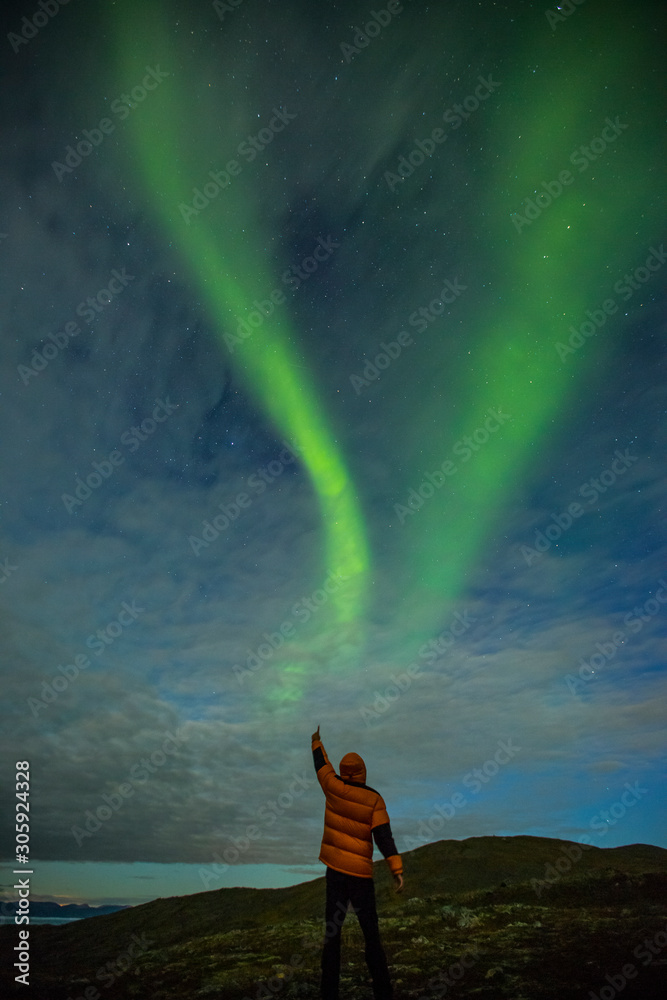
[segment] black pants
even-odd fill
[[[392,1000],[392,989],[385,955],[380,939],[373,879],[343,874],[327,867],[326,878],[326,922],[322,961],[321,995],[324,1000],[338,1000],[341,948],[341,928],[350,902],[359,921],[365,940],[365,957],[372,980],[375,1000]]]

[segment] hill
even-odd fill
[[[396,1000],[443,996],[475,997],[484,1000],[589,1000],[590,995],[607,1000],[618,994],[650,1000],[667,997],[667,851],[647,845],[603,849],[538,837],[484,837],[458,841],[441,841],[404,854],[406,889],[396,895],[384,862],[376,862],[375,877],[382,933],[394,979]],[[318,997],[319,961],[323,929],[324,878],[284,889],[225,889],[152,901],[144,905],[64,926],[30,927],[31,997],[41,1000],[120,998],[258,1000],[274,996],[305,999]],[[356,919],[349,915],[344,927],[341,997],[370,997],[361,936]],[[13,983],[11,952],[18,939],[16,926],[0,928],[5,995],[28,995]]]

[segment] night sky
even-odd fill
[[[366,758],[369,784],[384,794],[399,852],[442,838],[529,834],[611,847],[639,842],[667,847],[664,797],[667,591],[664,162],[664,34],[653,3],[414,3],[371,4],[252,0],[194,4],[52,1],[48,15],[30,3],[3,10],[5,108],[0,229],[2,320],[0,384],[0,603],[2,670],[3,887],[13,899],[15,760],[30,763],[30,852],[33,899],[124,903],[233,885],[279,886],[318,877],[324,801],[311,764],[310,735],[318,726],[334,766],[350,750]]]

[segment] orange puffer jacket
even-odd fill
[[[346,754],[340,762],[340,777],[336,775],[320,740],[312,740],[314,763],[318,779],[326,797],[324,831],[319,859],[330,868],[349,875],[372,878],[373,838],[387,861],[393,875],[402,873],[402,860],[396,849],[384,800],[378,792],[365,784],[366,768],[363,759],[355,753]]]

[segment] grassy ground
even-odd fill
[[[623,870],[583,860],[551,885],[529,879],[519,882],[497,878],[506,868],[506,846],[498,844],[486,860],[488,888],[442,892],[442,846],[432,845],[413,863],[406,893],[394,894],[382,868],[377,877],[381,934],[392,972],[396,1000],[472,997],[482,1000],[590,1000],[611,1000],[612,996],[658,1000],[667,998],[667,871],[645,869],[655,858],[635,852]],[[17,928],[0,928],[7,993],[42,1000],[149,1000],[244,1000],[318,998],[324,892],[323,879],[285,890],[226,890],[157,901],[135,909],[64,926],[31,928],[31,984],[29,992],[11,983],[9,949],[17,941]],[[363,940],[356,918],[349,913],[343,929],[341,999],[360,1000],[372,997],[363,952]],[[517,852],[534,850],[534,844],[513,843],[515,871],[523,869]],[[544,874],[544,842],[540,841],[543,860],[531,870]],[[460,842],[442,842],[451,852],[462,851]],[[605,850],[603,860],[621,861],[622,856]],[[485,854],[485,844],[472,846]]]

